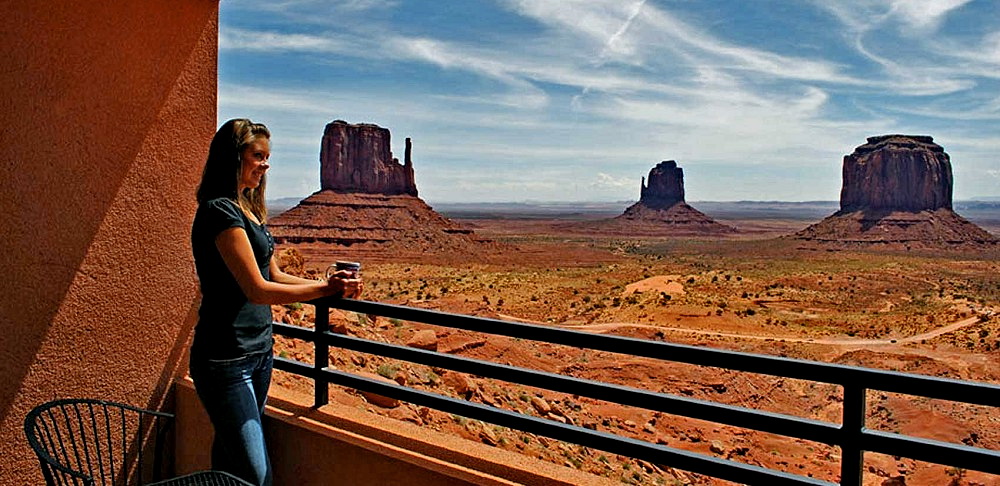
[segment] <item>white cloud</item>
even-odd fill
[[[900,32],[907,33],[907,29],[915,29],[920,32],[912,32],[913,35],[923,35],[938,28],[948,14],[973,0],[812,0],[815,5],[832,13],[854,32],[869,31],[882,24],[894,21],[904,25],[897,26]]]
[[[260,32],[241,29],[225,29],[220,31],[219,38],[219,47],[223,50],[276,51],[337,52],[346,52],[350,50],[350,44],[339,39],[332,35],[321,36],[304,34],[269,32]]]
[[[401,1],[397,0],[343,0],[339,3],[339,7],[344,10],[351,11],[378,10],[386,10],[397,7]]]
[[[934,30],[951,11],[961,7],[973,0],[891,0],[891,12],[897,15],[904,22],[915,28],[923,30]]]
[[[617,189],[622,188],[631,188],[638,187],[637,179],[625,177],[616,177],[602,172],[596,173],[596,180],[590,184],[591,187],[600,188],[613,188]]]
[[[358,79],[349,84],[312,85],[302,80],[272,88],[247,80],[220,83],[220,112],[274,119],[281,129],[275,142],[314,163],[320,128],[332,118],[379,123],[398,137],[413,135],[422,180],[438,181],[420,189],[446,192],[459,187],[439,174],[442,169],[475,160],[476,170],[499,170],[465,184],[520,194],[535,191],[556,194],[565,189],[543,177],[578,179],[581,186],[607,197],[630,197],[639,178],[657,160],[674,158],[683,164],[730,163],[735,167],[759,163],[781,166],[839,166],[839,159],[870,135],[893,132],[941,134],[942,124],[923,123],[929,118],[984,122],[982,126],[949,128],[949,141],[979,159],[1000,148],[1000,141],[984,134],[1000,116],[1000,99],[980,86],[1000,78],[1000,31],[953,38],[946,30],[927,36],[967,1],[815,0],[846,26],[843,46],[781,51],[736,41],[712,27],[712,19],[682,11],[685,2],[648,2],[641,0],[498,0],[531,27],[511,37],[500,28],[484,36],[468,37],[413,19],[404,30],[380,14],[377,2],[362,0],[330,6],[318,0],[283,1],[291,11],[269,10],[272,15],[293,20],[284,28],[220,28],[221,55],[231,51],[314,53],[316,68],[331,59],[378,79],[370,88]],[[573,169],[575,176],[560,172],[524,177],[502,173],[546,164]],[[308,8],[357,14],[369,8],[371,18],[304,14]],[[459,89],[430,91],[424,86],[440,74]],[[386,78],[385,68],[419,74],[420,82]],[[923,36],[904,37],[922,28]]]

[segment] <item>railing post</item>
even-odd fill
[[[842,422],[841,463],[841,478],[840,485],[845,486],[861,486],[863,477],[863,454],[861,434],[865,426],[866,406],[866,388],[856,384],[844,384],[843,418]]]
[[[329,328],[329,307],[325,304],[315,304],[315,321],[314,331],[315,335],[314,344],[314,367],[317,373],[314,379],[314,408],[318,408],[328,403],[328,390],[329,386],[327,382],[320,378],[319,372],[329,366],[329,358],[328,347],[322,337],[323,333],[327,332]]]

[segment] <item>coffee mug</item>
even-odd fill
[[[357,278],[360,274],[360,270],[361,264],[357,262],[345,261],[336,261],[334,264],[329,266],[326,271],[326,276],[327,280],[333,277],[336,272],[345,270],[351,273],[351,278]]]

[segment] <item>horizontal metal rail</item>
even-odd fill
[[[784,415],[642,390],[484,361],[330,333],[326,333],[320,338],[325,344],[342,348],[510,382],[603,400],[683,416],[831,444],[837,443],[838,425],[792,416]],[[275,323],[275,329],[281,335],[304,340],[311,340],[314,331],[284,324]]]
[[[482,405],[327,369],[327,355],[330,346],[551,390],[672,414],[839,446],[842,452],[841,485],[861,485],[863,452],[877,452],[1000,475],[1000,452],[865,429],[865,390],[878,390],[1000,408],[1000,386],[941,378],[606,335],[357,300],[327,298],[309,302],[316,306],[316,328],[310,329],[276,323],[274,333],[315,343],[316,357],[314,365],[278,358],[275,368],[313,378],[316,385],[315,406],[327,404],[327,383],[350,387],[525,431],[656,463],[747,484],[832,484],[810,478],[656,445],[647,442]],[[326,316],[330,307],[362,313],[478,332],[662,360],[834,384],[844,387],[843,419],[841,425],[627,387],[330,333]]]
[[[657,445],[644,441],[598,431],[479,404],[329,369],[317,372],[311,365],[276,357],[275,368],[347,387],[354,388],[428,407],[461,416],[533,433],[629,457],[637,458],[656,464],[693,471],[711,471],[711,476],[743,483],[775,485],[833,485],[828,482],[690,452]]]
[[[313,303],[340,309],[490,334],[506,336],[676,362],[715,367],[840,385],[863,384],[870,389],[990,406],[1000,406],[1000,386],[980,383],[880,370],[707,348],[609,335],[596,334],[573,330],[470,316],[389,304],[347,299],[320,299]]]

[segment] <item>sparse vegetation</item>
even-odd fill
[[[754,241],[707,242],[631,241],[612,263],[544,265],[533,261],[511,265],[365,264],[373,300],[545,325],[582,327],[635,338],[810,359],[827,359],[850,365],[882,367],[905,372],[952,376],[961,368],[964,379],[997,380],[986,367],[952,364],[962,352],[981,357],[1000,351],[999,264],[994,260],[848,252],[832,253],[778,252]],[[450,373],[418,365],[399,366],[377,357],[354,358],[363,354],[331,351],[331,364],[342,370],[365,370],[414,387],[598,430],[613,431],[690,450],[705,450],[707,443],[721,438],[729,454],[752,463],[806,471],[821,479],[835,481],[839,462],[822,446],[801,446],[793,441],[761,442],[753,434],[735,435],[724,426],[713,432],[675,417],[653,420],[634,411],[596,404],[588,399],[495,384],[492,380],[471,376],[476,391],[458,395]],[[449,330],[446,352],[633,386],[651,386],[653,391],[837,422],[841,398],[834,387],[676,366],[651,367],[652,359],[634,363],[617,355],[556,347],[524,339],[488,337],[484,345],[480,334]],[[627,484],[709,484],[625,458],[602,454],[542,437],[403,404],[398,415],[451,435],[456,433],[501,448],[517,451],[583,471],[617,478]],[[870,426],[899,431],[907,417],[943,416],[968,422],[979,435],[977,444],[1000,445],[1000,433],[982,426],[983,414],[959,406],[875,400],[872,409],[908,407],[907,412],[869,416]],[[375,326],[364,316],[344,313],[349,332],[363,338],[402,343],[423,327],[419,324],[383,317]],[[909,342],[905,340],[970,317],[976,320],[955,331]],[[277,355],[311,359],[311,347],[281,342]],[[276,320],[283,311],[308,325],[311,306],[275,306]],[[632,292],[632,283],[659,276],[674,286]],[[823,340],[884,340],[884,344],[843,349]],[[559,413],[541,413],[532,402],[535,395]],[[564,245],[586,245],[578,240]]]

